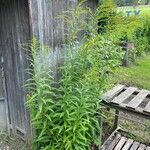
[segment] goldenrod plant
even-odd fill
[[[56,81],[54,79],[54,74],[51,67],[49,67],[49,55],[50,51],[47,51],[47,47],[43,46],[35,39],[29,44],[32,52],[31,61],[32,70],[29,70],[31,77],[27,82],[28,100],[28,105],[31,112],[32,124],[35,131],[34,143],[33,145],[38,147],[39,150],[91,150],[92,145],[101,145],[100,135],[101,137],[101,95],[106,85],[106,80],[108,73],[114,69],[119,64],[122,57],[122,53],[120,47],[115,45],[112,41],[105,37],[103,37],[97,33],[97,26],[96,13],[92,13],[90,9],[82,7],[84,5],[79,5],[76,9],[72,9],[64,13],[63,17],[68,27],[67,38],[66,43],[63,48],[64,52],[62,55],[63,64],[59,67],[60,78]],[[80,19],[86,17],[85,21]]]

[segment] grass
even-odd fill
[[[115,84],[119,83],[124,84],[131,86],[137,86],[137,87],[146,89],[150,90],[150,54],[146,54],[148,55],[143,57],[137,60],[136,64],[133,65],[129,67],[121,67],[117,69],[113,75],[109,78],[110,82],[112,85]]]
[[[113,75],[109,78],[110,87],[114,86],[114,84],[124,84],[130,86],[134,86],[138,87],[142,89],[142,88],[150,90],[150,54],[147,54],[146,56],[139,58],[138,59],[136,63],[129,67],[121,67],[116,70],[115,71]],[[146,126],[141,125],[136,122],[132,122],[124,119],[120,119],[120,123],[121,127],[125,129],[130,132],[129,137],[130,137],[138,141],[148,144],[150,143],[150,124],[149,120],[148,122],[142,118],[140,119],[138,118],[137,120],[142,120],[140,121],[148,125]],[[135,119],[137,117],[135,116],[127,116],[131,118],[131,119]]]

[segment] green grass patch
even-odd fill
[[[149,55],[142,57],[144,58],[140,58],[136,61],[138,62],[132,66],[128,67],[121,67],[117,69],[113,75],[109,78],[111,85],[119,83],[124,84],[131,86],[136,86],[140,88],[149,89],[150,91],[150,54],[147,54]]]

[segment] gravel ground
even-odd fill
[[[0,150],[29,150],[25,144],[24,142],[19,139],[15,138],[9,138],[8,136],[4,135],[0,135]]]
[[[9,146],[7,145],[2,141],[0,141],[0,150],[11,150]]]

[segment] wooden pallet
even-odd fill
[[[118,129],[114,131],[111,135],[105,142],[101,147],[100,150],[150,150],[150,146],[148,145],[143,144],[139,142],[133,140],[122,135],[121,129]]]
[[[119,109],[125,110],[129,112],[132,112],[140,114],[147,117],[150,117],[150,91],[142,89],[142,90],[137,89],[139,88],[133,87],[128,87],[124,85],[117,85],[111,90],[107,92],[103,95],[103,102],[108,105],[117,108],[121,108]]]

